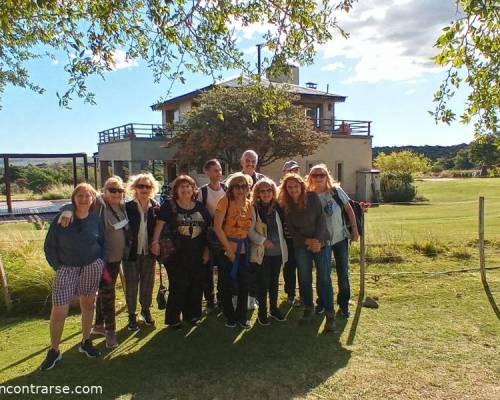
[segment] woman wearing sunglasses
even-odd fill
[[[326,165],[324,164],[318,164],[311,168],[307,181],[307,186],[308,190],[316,192],[320,198],[327,227],[329,234],[329,239],[327,243],[331,246],[335,260],[335,264],[338,282],[338,288],[337,303],[339,307],[337,315],[347,318],[349,315],[349,304],[350,294],[349,271],[348,258],[349,260],[349,238],[356,242],[359,238],[355,216],[349,201],[348,196],[339,184],[335,183]],[[324,307],[327,313],[330,311],[330,295],[329,288],[324,288],[320,287],[320,292],[318,307]],[[347,221],[350,224],[352,233],[351,235],[346,226]],[[344,215],[348,216],[346,221]]]
[[[249,272],[249,244],[248,233],[252,224],[252,218],[251,203],[248,197],[249,190],[252,183],[251,177],[240,173],[236,173],[228,179],[226,195],[219,200],[214,216],[213,228],[225,251],[221,259],[221,273],[219,277],[222,281],[222,298],[224,314],[227,320],[226,326],[233,329],[237,324],[244,328],[251,327],[247,321]],[[237,297],[236,309],[232,301],[233,295]]]
[[[314,260],[318,273],[320,287],[324,288],[325,297],[327,297],[328,281],[330,285],[331,304],[333,301],[333,294],[331,293],[330,262],[330,248],[327,244],[329,237],[319,198],[315,192],[308,192],[304,181],[301,176],[290,172],[283,179],[278,196],[280,205],[283,207],[288,228],[294,242],[296,260],[299,273],[299,284],[305,312],[299,322],[303,326],[312,322],[313,314],[312,265]],[[333,303],[328,317],[333,316]]]
[[[128,221],[125,210],[124,200],[124,184],[120,176],[112,176],[106,180],[103,189],[103,194],[98,195],[89,211],[100,218],[104,228],[104,258],[105,264],[100,282],[96,303],[95,323],[91,333],[106,336],[106,348],[114,348],[118,346],[116,332],[115,309],[115,286],[121,262],[128,253],[127,239],[129,231]],[[58,221],[63,229],[68,227],[73,221],[74,204],[68,204],[63,207]]]
[[[149,250],[152,243],[154,225],[159,211],[159,204],[153,199],[160,186],[151,173],[142,173],[129,178],[127,189],[134,198],[126,203],[126,210],[130,223],[131,232],[130,253],[127,261],[123,263],[126,286],[126,300],[129,318],[128,329],[133,332],[139,329],[136,318],[137,294],[139,290],[139,302],[141,306],[140,319],[147,325],[154,325],[155,322],[151,315],[150,309],[154,283],[155,256]]]
[[[288,259],[288,252],[283,228],[284,214],[277,201],[277,191],[275,183],[267,177],[261,180],[257,181],[253,189],[252,198],[252,227],[249,234],[253,246],[262,246],[263,250],[257,257],[263,258],[250,266],[256,266],[257,272],[257,295],[259,304],[258,315],[258,323],[263,326],[270,325],[267,312],[267,297],[269,293],[270,317],[282,323],[287,320],[277,307],[279,279],[281,267]]]

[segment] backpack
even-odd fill
[[[201,187],[202,198],[202,202],[205,207],[206,207],[207,200],[208,196],[208,184],[206,184]],[[220,182],[222,188],[226,193],[227,189],[227,185],[221,182],[221,184]]]
[[[349,203],[353,210],[356,221],[357,226],[359,235],[362,236],[363,234],[363,229],[364,211],[359,202],[349,199]],[[350,225],[348,216],[344,208],[344,205],[337,192],[336,188],[332,188],[332,194],[334,199],[341,209],[342,211],[342,218],[350,233],[352,234],[352,230]]]

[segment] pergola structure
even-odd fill
[[[6,196],[8,211],[8,213],[13,213],[11,193],[11,189],[9,159],[30,158],[46,159],[61,158],[72,158],[73,166],[73,183],[75,187],[77,184],[77,158],[83,158],[85,180],[88,181],[88,162],[86,153],[59,153],[55,154],[27,153],[4,153],[0,154],[0,158],[3,158],[4,166],[4,177],[6,188]]]

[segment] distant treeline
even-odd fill
[[[433,161],[435,161],[440,158],[448,159],[452,159],[456,156],[458,151],[469,148],[469,145],[465,143],[460,144],[449,146],[432,146],[428,145],[422,146],[390,146],[374,147],[372,150],[373,158],[376,158],[377,155],[382,152],[386,154],[407,150],[424,155],[425,156]]]

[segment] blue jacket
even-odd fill
[[[99,258],[104,259],[104,232],[102,223],[98,215],[90,213],[87,218],[81,219],[75,218],[73,222],[66,228],[62,228],[57,222],[59,213],[52,222],[49,229],[45,240],[44,249],[46,258],[50,266],[56,271],[60,266],[79,267],[90,264]]]

